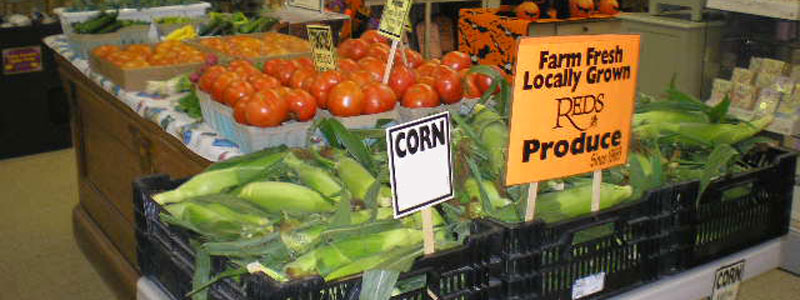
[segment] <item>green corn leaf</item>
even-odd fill
[[[726,94],[722,101],[713,107],[711,109],[707,114],[711,123],[720,123],[724,118],[727,115],[731,102],[730,98]]]
[[[706,164],[703,170],[700,180],[701,186],[698,195],[698,200],[713,179],[725,173],[733,158],[738,157],[739,154],[737,150],[728,144],[719,144],[714,149],[709,156]]]
[[[195,257],[195,269],[192,282],[193,291],[186,295],[187,297],[191,296],[193,300],[208,300],[208,291],[206,288],[212,283],[209,283],[211,267],[211,257],[205,250],[199,247],[195,247],[196,254]]]
[[[771,138],[763,136],[755,136],[740,142],[736,144],[736,148],[738,149],[740,153],[747,153],[751,151],[755,147],[760,144],[774,144],[778,142]]]
[[[483,210],[485,212],[490,216],[496,216],[496,211],[493,206],[485,189],[482,184],[477,184],[480,192],[480,199]],[[471,158],[467,158],[466,160],[468,164],[470,170],[473,176],[479,181],[481,177],[481,173],[475,162]]]
[[[225,278],[243,275],[248,273],[247,269],[244,267],[229,269],[218,274],[212,278],[202,283],[198,286],[193,285],[194,289],[186,294],[186,297],[192,297],[192,300],[195,300],[194,296],[199,293],[206,291],[207,288],[218,281]],[[197,271],[194,272],[197,273]]]
[[[364,273],[362,279],[362,286],[359,298],[361,300],[388,300],[391,296],[393,290],[399,276],[399,272],[394,270],[369,270]]]
[[[265,149],[259,151],[244,155],[236,157],[231,158],[223,161],[217,162],[208,167],[204,172],[216,170],[224,169],[232,167],[252,165],[257,165],[259,161],[262,161],[268,159],[270,155],[276,153],[285,152],[288,148],[285,146],[278,146],[274,147]]]
[[[347,190],[343,188],[341,194],[341,199],[337,205],[337,209],[333,217],[331,224],[334,227],[338,227],[347,226],[351,224],[351,198],[350,194]]]
[[[337,120],[333,118],[328,118],[321,121],[321,129],[324,128],[332,134],[337,142],[342,147],[360,163],[365,166],[369,170],[374,170],[374,163],[369,149],[364,143],[346,128]],[[333,146],[333,141],[329,141]]]

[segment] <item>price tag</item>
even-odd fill
[[[323,11],[323,1],[321,0],[288,0],[287,5],[291,6],[296,7],[314,10],[317,11]]]
[[[572,299],[578,299],[601,291],[604,289],[605,273],[601,272],[585,277],[576,280],[573,285],[572,290]]]
[[[734,300],[737,298],[739,285],[743,281],[745,261],[741,260],[733,264],[721,267],[716,271],[712,291],[711,300]]]
[[[390,178],[393,194],[394,217],[399,218],[433,205],[449,200],[453,197],[450,136],[450,119],[449,112],[443,112],[435,115],[387,128],[386,139],[388,147]]]
[[[308,37],[312,47],[312,57],[316,71],[322,71],[333,70],[337,68],[336,50],[333,43],[332,32],[330,26],[324,25],[307,25]]]
[[[396,41],[400,41],[405,28],[406,21],[407,21],[409,12],[412,5],[412,0],[387,0],[383,10],[379,27],[378,32],[383,35]]]

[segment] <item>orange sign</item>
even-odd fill
[[[626,162],[631,129],[639,55],[640,36],[636,35],[595,35],[535,38],[524,38],[520,40],[515,75],[511,115],[506,184],[511,185],[564,177],[620,165]]]

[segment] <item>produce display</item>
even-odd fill
[[[138,44],[124,46],[108,45],[100,46],[93,49],[91,53],[101,59],[106,60],[123,69],[129,69],[144,68],[156,66],[176,65],[190,63],[199,63],[205,60],[204,54],[199,50],[193,47],[178,41],[166,41],[154,45]]]
[[[243,13],[239,12],[231,14],[227,13],[209,12],[209,21],[199,28],[199,34],[203,36],[228,35],[264,32],[270,30],[274,25],[278,23],[277,19],[270,17],[261,17],[253,19],[246,17]]]
[[[99,14],[83,22],[74,23],[73,26],[75,33],[82,34],[102,34],[115,32],[124,27],[135,25],[148,25],[148,22],[127,20],[117,20],[118,14],[119,13],[102,11]]]
[[[277,33],[269,32],[259,36],[236,36],[205,38],[197,40],[197,43],[208,48],[218,51],[223,54],[235,57],[250,58],[277,56],[290,54],[305,53],[310,51],[310,47],[307,41],[301,39],[296,37]]]

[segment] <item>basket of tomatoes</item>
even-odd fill
[[[219,65],[209,66],[201,70],[196,79],[197,92],[204,120],[222,135],[239,145],[241,152],[247,153],[274,146],[283,145],[295,147],[303,147],[307,145],[311,136],[312,120],[317,117],[317,108],[316,101],[309,92],[303,89],[290,87],[288,80],[281,80],[260,70],[246,59],[232,60],[227,66]],[[312,69],[312,62],[307,58],[298,58],[291,60],[282,60],[294,68],[303,69]]]
[[[469,73],[469,69],[472,65],[470,57],[456,50],[447,54],[442,59],[424,60],[421,54],[411,49],[404,48],[396,53],[387,85],[394,91],[395,100],[400,104],[397,110],[402,121],[408,121],[446,110],[456,113],[468,112],[478,101],[482,93],[490,87],[491,79],[487,76]],[[341,43],[337,49],[339,57],[339,68],[357,81],[367,73],[372,80],[382,80],[391,51],[387,39],[373,30],[365,32],[359,39],[350,39]],[[487,83],[485,88],[478,83]]]
[[[92,71],[104,76],[125,90],[136,91],[145,90],[148,81],[166,80],[181,74],[189,73],[202,66],[207,54],[196,48],[178,41],[167,41],[156,44],[133,44],[125,46],[117,45],[105,45],[94,48],[90,53],[89,62]]]
[[[292,58],[306,56],[310,56],[310,47],[308,42],[297,37],[274,32],[268,32],[266,33],[248,34],[220,37],[213,37],[197,39],[189,42],[194,45],[216,54],[225,62],[237,59],[246,59],[253,63],[263,63],[269,60],[277,58]]]

